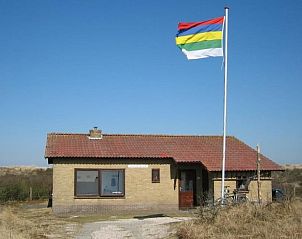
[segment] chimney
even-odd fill
[[[96,127],[95,127],[91,130],[89,130],[89,138],[92,139],[102,139],[102,131],[100,130]]]

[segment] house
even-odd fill
[[[96,127],[87,134],[48,133],[46,146],[45,157],[53,167],[53,212],[58,213],[83,212],[90,213],[96,212],[101,213],[150,210],[162,212],[197,206],[204,195],[216,199],[220,196],[221,184],[222,136],[193,136],[104,134]],[[227,140],[226,165],[226,179],[225,184],[231,191],[250,180],[248,196],[250,200],[257,200],[257,183],[255,179],[256,171],[257,152],[246,144],[234,137],[228,135]],[[281,170],[280,166],[261,154],[261,194],[264,201],[272,201],[272,183],[271,172]]]

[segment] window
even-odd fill
[[[119,196],[124,194],[124,175],[123,170],[102,170],[101,173],[101,185],[100,183],[101,189],[100,189],[102,197],[103,196]]]
[[[247,186],[248,182],[248,179],[247,181],[246,177],[240,176],[242,177],[237,177],[236,182],[236,189],[243,190],[247,190],[248,184]]]
[[[82,195],[91,196],[98,195],[98,171],[96,170],[81,170],[76,171],[76,195]]]
[[[160,181],[160,169],[152,169],[152,183],[159,183]]]
[[[98,196],[108,196],[115,197],[124,196],[124,192],[125,192],[124,188],[125,176],[123,169],[113,170],[100,170],[92,169],[94,170],[82,169],[75,169],[75,196],[95,197]]]

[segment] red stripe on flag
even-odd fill
[[[179,23],[178,26],[178,30],[181,30],[190,29],[190,28],[202,25],[218,24],[222,24],[224,20],[224,17],[221,17],[217,18],[209,20],[199,22],[183,23]]]

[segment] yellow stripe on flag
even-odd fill
[[[211,32],[207,32],[196,34],[188,35],[184,36],[176,37],[176,44],[183,44],[197,42],[208,40],[215,40],[222,39],[222,31],[213,31]]]

